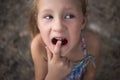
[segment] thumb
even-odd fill
[[[52,54],[48,48],[49,47],[45,47],[47,52],[48,63],[50,60],[51,62],[52,56]]]

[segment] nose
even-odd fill
[[[55,19],[53,24],[52,29],[54,32],[63,32],[67,29],[66,28],[64,21],[62,19],[58,18],[59,19]]]

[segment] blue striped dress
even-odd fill
[[[87,54],[87,50],[85,42],[85,40],[83,37],[81,42],[82,42],[83,53],[84,55],[83,61],[82,59],[80,62],[76,63],[73,64],[74,67],[70,74],[64,79],[67,80],[82,80],[83,77],[85,73],[86,68],[88,63],[91,62],[95,68],[96,66],[94,63],[94,57],[90,55]]]

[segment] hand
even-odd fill
[[[57,41],[54,51],[54,53],[50,53],[52,52],[46,47],[48,60],[48,72],[47,77],[49,77],[49,80],[62,80],[71,72],[72,66],[72,62],[66,58],[61,56],[61,41]]]

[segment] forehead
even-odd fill
[[[43,7],[55,7],[53,8],[58,7],[63,7],[61,6],[68,7],[79,7],[80,9],[81,5],[81,1],[79,0],[38,0],[37,4],[38,6],[38,8],[45,6]]]
[[[42,2],[49,2],[53,3],[54,2],[59,2],[59,3],[63,2],[67,2],[71,3],[72,2],[74,4],[80,3],[82,1],[80,0],[36,0],[37,3]]]

